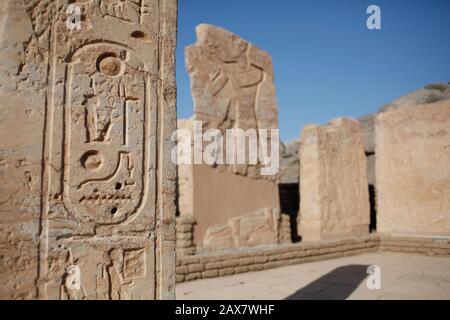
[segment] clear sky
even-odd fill
[[[273,58],[281,137],[284,142],[298,137],[303,126],[309,123],[325,123],[335,117],[344,116],[358,117],[375,111],[383,105],[401,96],[424,86],[429,83],[450,81],[450,0],[288,0],[179,0],[179,20],[177,58],[178,118],[187,118],[193,114],[193,103],[190,91],[190,81],[185,68],[184,47],[196,42],[195,27],[201,23],[209,23],[228,29],[270,53]],[[366,10],[371,3],[381,7],[381,30],[368,30],[366,26],[367,15]]]

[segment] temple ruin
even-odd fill
[[[303,127],[299,138],[285,143],[263,134],[263,130],[277,131],[279,124],[273,65],[271,55],[228,30],[208,24],[200,24],[196,30],[197,42],[184,50],[195,109],[190,119],[177,119],[175,64],[178,0],[4,0],[0,4],[0,212],[0,299],[99,300],[140,300],[175,299],[175,283],[230,275],[379,251],[392,251],[450,257],[450,84],[430,84],[358,119],[339,117],[325,124],[313,124]],[[263,173],[268,164],[260,157],[263,151],[275,157],[280,170],[273,174]],[[188,163],[176,163],[182,140],[188,137]],[[229,130],[243,133],[244,162],[240,163],[237,139],[227,134]],[[209,155],[213,162],[207,163],[196,151],[206,151],[216,141],[220,147]],[[197,142],[195,130],[199,123],[202,136]]]
[[[278,129],[278,117],[271,57],[265,52],[227,30],[210,25],[203,24],[197,27],[197,43],[186,48],[186,66],[191,79],[191,86],[195,107],[194,116],[190,119],[178,120],[179,128],[192,130],[194,121],[202,121],[204,132],[209,129],[216,129],[223,133],[228,129]],[[278,243],[278,238],[272,230],[278,230],[278,225],[282,223],[277,184],[278,175],[261,175],[259,171],[261,164],[226,164],[202,164],[186,165],[180,164],[178,172],[179,211],[180,217],[191,216],[196,221],[193,241],[198,249],[210,250],[273,243]],[[241,234],[246,226],[253,225],[253,230],[267,229],[266,237],[258,231],[258,240],[239,242],[237,238],[252,236]],[[262,212],[270,212],[270,218],[262,218]],[[241,225],[232,231],[225,225]],[[231,232],[238,232],[233,241]],[[265,224],[270,220],[270,226]]]
[[[376,171],[378,203],[378,231],[382,233],[415,234],[441,236],[450,235],[450,100],[446,100],[427,104],[416,105],[384,112],[378,114],[375,120],[376,134]]]
[[[342,118],[331,121],[328,125],[323,126],[311,125],[305,127],[302,132],[300,146],[300,214],[298,231],[304,241],[314,241],[326,239],[369,234],[369,198],[367,186],[366,161],[364,150],[362,130],[358,121],[353,119]]]

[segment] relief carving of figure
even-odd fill
[[[109,254],[111,263],[107,268],[108,277],[109,283],[109,298],[112,300],[130,300],[130,286],[132,285],[132,281],[125,281],[122,270],[123,270],[123,253],[121,249],[112,249]]]

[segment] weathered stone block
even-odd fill
[[[187,70],[190,76],[192,94],[195,106],[195,120],[204,121],[204,129],[218,129],[222,131],[235,128],[246,130],[251,129],[278,129],[278,115],[273,76],[272,60],[269,54],[227,30],[212,25],[202,24],[196,27],[197,37],[197,43],[185,49]],[[253,165],[243,164],[224,165],[219,164],[217,169],[226,171],[257,179],[277,180],[277,175],[269,176],[261,176]]]
[[[204,264],[203,263],[199,263],[197,264],[192,264],[188,266],[188,269],[190,273],[201,272],[205,270]]]
[[[249,271],[249,267],[247,266],[238,266],[240,267],[235,267],[234,269],[236,274],[237,273],[244,273]]]
[[[202,278],[213,278],[218,276],[219,275],[219,271],[217,270],[207,270],[203,272],[202,273]]]
[[[176,273],[179,274],[187,274],[189,272],[188,267],[184,265],[185,266],[177,266],[176,269]]]
[[[229,220],[227,224],[213,226],[208,229],[203,242],[203,248],[206,250],[211,250],[227,249],[247,247],[251,247],[259,245],[264,245],[277,244],[281,242],[280,229],[281,218],[278,210],[266,208],[247,215],[235,218]]]
[[[359,122],[353,119],[342,118],[331,121],[328,125],[323,126],[311,125],[304,128],[301,139],[300,156],[300,190],[301,194],[299,232],[303,239],[307,241],[355,235],[363,235],[369,233],[369,221],[370,217],[368,188],[366,168],[366,160],[362,138],[362,132]]]
[[[182,257],[181,262],[182,260],[182,265],[184,265],[195,264],[199,262],[199,257],[197,256],[190,256],[186,257]]]
[[[220,262],[209,262],[211,263],[206,263],[205,268],[207,269],[205,270],[218,269],[222,268],[222,263]]]
[[[203,132],[209,129],[217,129],[223,136],[224,146],[227,142],[226,130],[231,129],[253,130],[278,128],[278,116],[273,75],[272,61],[270,55],[232,33],[221,28],[210,25],[202,24],[197,27],[197,42],[185,49],[186,65],[191,81],[191,89],[195,107],[195,113],[192,119],[179,121],[179,128],[193,132],[193,121],[203,121]],[[211,226],[225,224],[232,218],[239,217],[262,208],[272,208],[279,211],[278,187],[276,183],[279,174],[261,175],[262,162],[258,160],[256,164],[244,164],[226,163],[227,151],[223,148],[223,157],[219,164],[180,165],[178,182],[180,215],[193,214],[197,222],[194,234],[194,241],[200,248],[207,231]],[[259,148],[261,142],[255,141]],[[202,147],[208,146],[205,141]]]
[[[185,277],[184,275],[177,274],[176,277],[176,283],[180,283],[184,281]]]
[[[0,299],[174,299],[175,269],[175,167],[169,159],[173,144],[167,137],[176,127],[175,55],[177,4],[176,0],[114,1],[72,1],[66,0],[16,1],[2,0],[0,20],[0,161],[0,273]],[[78,5],[83,16],[78,29],[68,30],[68,4]]]
[[[225,268],[220,270],[219,271],[219,275],[222,276],[231,275],[235,273],[234,268]]]
[[[257,256],[259,257],[255,257],[255,263],[263,264],[267,262],[268,261],[268,257],[264,256]]]
[[[192,246],[193,245],[193,241],[191,240],[177,240],[177,247],[180,248],[188,248]]]
[[[446,100],[440,102],[401,109],[378,114],[376,121],[376,147],[377,161],[376,165],[378,196],[378,231],[385,233],[397,233],[443,235],[450,235],[450,149],[449,145],[450,137],[450,102]]]
[[[188,256],[193,255],[196,253],[196,249],[195,247],[191,247],[183,248],[178,247],[176,250],[176,253],[178,257]]]
[[[199,272],[195,272],[197,273],[191,273],[185,276],[185,281],[193,281],[199,279],[200,279],[202,278],[202,274]]]
[[[177,225],[176,232],[177,230],[177,234],[184,233],[188,233],[193,231],[193,225],[187,224],[183,225]]]
[[[178,242],[179,241],[187,240],[190,241],[192,244],[193,234],[191,233],[183,233],[177,232],[176,237]]]
[[[239,265],[239,260],[228,260],[223,262],[223,267],[234,267]]]

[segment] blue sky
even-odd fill
[[[385,1],[343,0],[179,0],[179,18],[177,60],[178,118],[187,118],[193,114],[193,103],[190,91],[190,81],[185,68],[184,47],[196,42],[195,27],[201,23],[209,23],[228,29],[270,53],[273,59],[278,106],[281,137],[284,142],[298,137],[303,126],[309,123],[325,123],[335,117],[344,116],[358,117],[375,111],[383,105],[401,96],[424,86],[429,83],[450,81],[450,0],[389,0]],[[381,7],[382,30],[368,30],[366,26],[366,9],[371,3]]]

